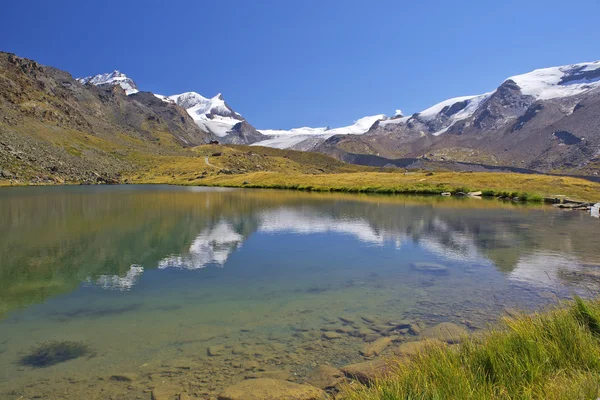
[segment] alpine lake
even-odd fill
[[[162,392],[165,399],[185,398],[214,399],[227,387],[247,379],[264,377],[308,383],[319,365],[339,367],[393,354],[395,346],[420,339],[422,331],[447,321],[471,333],[486,329],[512,310],[542,310],[574,295],[595,296],[600,284],[600,222],[585,212],[558,210],[550,206],[468,198],[355,195],[264,190],[243,190],[168,186],[127,185],[114,186],[0,188],[0,399],[148,399]],[[375,351],[369,345],[385,337],[392,338]]]

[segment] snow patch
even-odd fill
[[[600,77],[596,77],[592,79],[585,79],[585,78],[569,80],[564,78],[575,77],[583,72],[588,72],[600,69],[600,61],[582,63],[563,66],[538,69],[528,73],[508,78],[514,81],[521,88],[521,92],[525,95],[529,95],[541,100],[547,100],[562,97],[567,97],[581,94],[595,88],[600,87]]]

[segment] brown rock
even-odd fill
[[[207,354],[210,356],[221,356],[225,349],[225,346],[223,345],[215,345],[207,348]]]
[[[366,357],[371,357],[380,355],[391,342],[392,344],[392,338],[388,337],[382,337],[373,342],[368,344],[364,346],[360,353]]]
[[[422,329],[416,324],[414,323],[409,325],[408,331],[411,335],[420,336],[422,333]]]
[[[257,361],[245,361],[241,363],[241,368],[245,370],[253,370],[258,369],[260,365],[259,364]]]
[[[274,379],[265,378],[263,379],[251,379],[243,381],[227,388],[218,396],[218,400],[318,400],[326,400],[329,396],[322,390],[313,386]]]
[[[352,334],[352,336],[355,336],[363,339],[369,336],[376,335],[378,334],[374,331],[370,329],[366,328],[360,328],[362,329],[355,330]]]
[[[285,381],[290,379],[290,372],[283,370],[274,370],[272,371],[266,371],[254,372],[250,374],[245,376],[246,379],[260,379],[267,378],[281,380]]]
[[[375,359],[375,360],[352,364],[342,367],[341,370],[346,376],[357,380],[362,383],[367,384],[377,379],[382,378],[391,373],[391,365],[386,360],[380,359]]]
[[[342,335],[339,333],[331,331],[325,331],[322,336],[325,338],[330,340],[342,338]]]
[[[467,330],[453,323],[447,322],[443,322],[432,327],[428,328],[423,331],[423,337],[430,339],[437,339],[444,342],[451,344],[455,343],[459,343],[464,336],[468,335]]]
[[[340,384],[345,381],[344,373],[337,369],[331,366],[325,365],[320,365],[312,371],[309,375],[307,379],[308,383],[316,387],[326,390],[337,389]]]

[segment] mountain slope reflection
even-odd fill
[[[412,261],[431,261],[453,264],[458,268],[500,271],[505,279],[542,285],[565,283],[579,285],[588,280],[580,271],[594,272],[600,262],[600,238],[597,234],[597,221],[583,214],[564,212],[541,206],[525,207],[493,201],[391,196],[368,196],[259,190],[214,190],[207,188],[148,186],[20,188],[0,192],[0,317],[14,309],[45,301],[60,294],[77,290],[82,283],[110,290],[133,291],[153,276],[171,270],[202,270],[206,276],[206,266],[225,267],[224,275],[240,273],[232,267],[242,264],[245,270],[257,272],[274,263],[287,264],[283,248],[295,263],[325,268],[335,267],[341,270],[356,261],[375,269],[389,262],[403,269]],[[355,260],[346,258],[351,251]],[[235,261],[234,254],[244,259]]]
[[[263,211],[254,216],[256,228],[251,234],[282,235],[311,235],[320,234],[349,236],[364,246],[393,246],[398,252],[399,261],[402,257],[403,246],[417,246],[432,257],[475,267],[479,265],[492,265],[507,273],[509,279],[537,285],[559,285],[564,271],[577,270],[580,266],[599,262],[594,252],[576,251],[571,244],[572,236],[567,237],[556,230],[546,229],[546,225],[566,224],[577,223],[565,215],[539,215],[516,211],[520,221],[515,225],[514,217],[497,211],[495,217],[477,212],[439,208],[420,207],[402,208],[400,214],[389,213],[386,219],[378,219],[381,207],[398,213],[398,208],[379,206],[376,214],[370,213],[372,206],[361,209],[362,217],[337,205],[336,212],[328,208],[306,206],[296,207],[284,207]],[[223,218],[213,226],[202,231],[191,244],[187,253],[168,256],[158,263],[159,268],[199,269],[212,265],[223,267],[229,258],[250,235],[242,232],[236,232],[234,225]],[[570,248],[563,253],[553,248]],[[545,222],[540,216],[551,218]]]
[[[182,268],[194,270],[203,268],[211,264],[222,267],[225,263],[231,253],[241,246],[243,240],[243,236],[235,231],[233,226],[225,220],[220,220],[215,225],[204,230],[196,237],[190,246],[187,254],[177,255],[171,255],[165,258],[158,263],[158,268]]]

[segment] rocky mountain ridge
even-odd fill
[[[266,138],[251,125],[238,113],[233,110],[225,101],[221,93],[211,98],[207,98],[195,92],[187,92],[180,94],[167,96],[159,94],[153,94],[158,98],[167,103],[175,104],[184,108],[200,129],[213,135],[222,143],[239,144],[249,144]],[[115,69],[113,72],[77,79],[80,83],[103,87],[104,86],[118,86],[124,89],[127,95],[135,94],[139,91],[135,81]]]
[[[147,92],[136,92],[128,94],[120,85],[83,85],[66,72],[8,53],[0,53],[0,173],[4,179],[25,180],[32,182],[108,182],[118,180],[119,175],[134,168],[132,161],[139,154],[177,154],[185,148],[209,142],[214,136],[198,127],[185,109],[173,103],[166,103]],[[115,76],[117,82],[127,83],[121,76]]]
[[[594,174],[600,170],[600,61],[542,69],[507,79],[494,91],[482,95],[462,97],[447,100],[419,113],[377,121],[363,136],[332,137],[310,149],[333,155],[339,158],[349,160],[359,153],[386,158],[393,164],[395,159],[408,158],[442,161],[456,161],[531,169],[548,172],[553,171],[577,172],[583,174]]]

